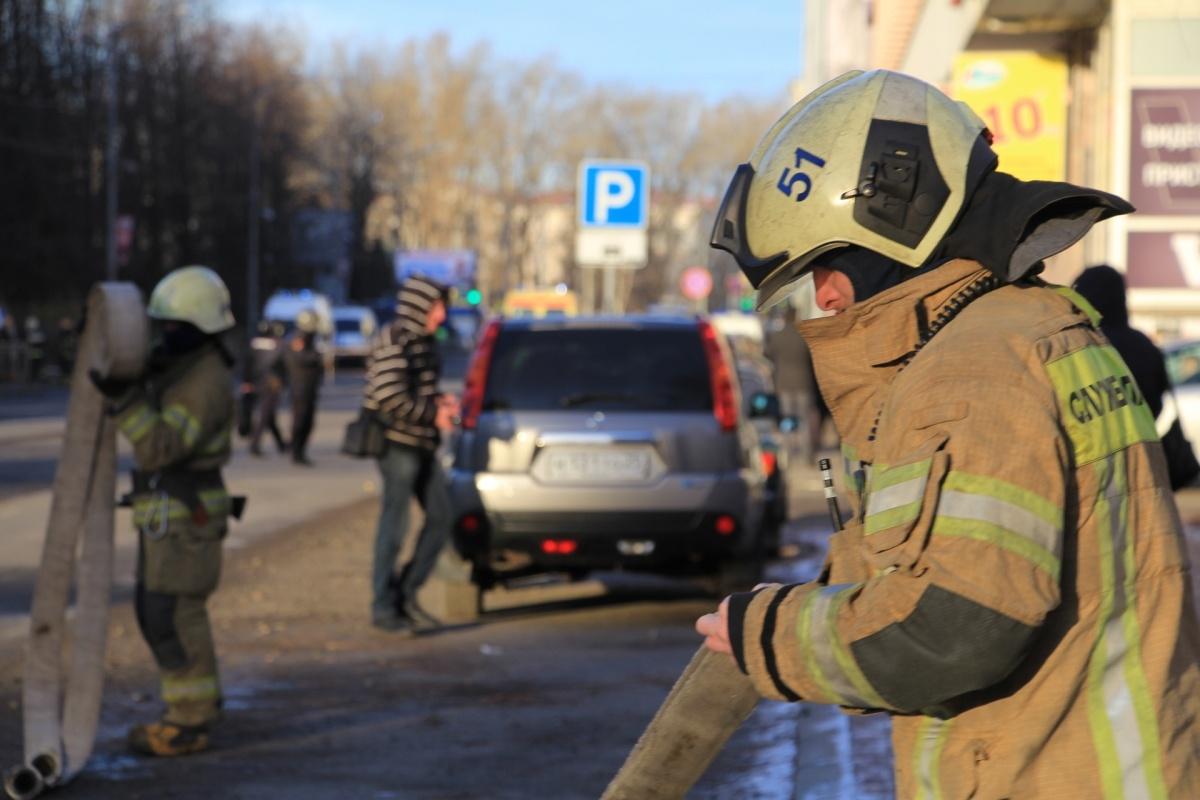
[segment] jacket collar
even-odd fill
[[[966,260],[954,260],[887,290],[834,316],[799,323],[798,328],[810,346],[816,376],[840,437],[864,461],[871,461],[872,444],[868,438],[882,404],[886,389],[902,366],[904,358],[915,351],[926,321],[934,319],[943,306],[962,289],[989,272],[980,263]]]

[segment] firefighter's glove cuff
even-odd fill
[[[138,382],[125,379],[107,378],[103,376],[95,369],[91,369],[88,373],[89,379],[101,394],[110,401],[108,405],[108,412],[114,415],[127,407],[132,398]]]
[[[728,627],[731,646],[740,669],[750,677],[758,692],[766,698],[785,701],[801,700],[799,690],[789,682],[796,676],[796,662],[800,655],[797,650],[796,624],[798,611],[804,597],[814,588],[812,584],[800,585],[770,585],[750,593],[731,595],[728,609]]]

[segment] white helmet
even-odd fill
[[[148,316],[153,319],[189,322],[207,335],[229,330],[235,323],[231,310],[230,293],[221,278],[211,269],[201,266],[189,266],[173,270],[157,284],[151,294],[147,309]]]
[[[296,328],[303,333],[317,333],[320,326],[318,315],[311,309],[303,309],[297,315],[295,322]]]
[[[849,72],[823,85],[796,104],[764,135],[747,162],[737,169],[718,212],[710,244],[731,253],[758,293],[758,309],[782,300],[822,253],[846,246],[858,246],[913,267],[921,266],[950,229],[979,178],[996,165],[982,120],[964,104],[952,100],[934,86],[901,73],[877,70]]]

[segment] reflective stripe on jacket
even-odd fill
[[[915,278],[833,317],[803,323],[822,389],[843,440],[850,482],[863,490],[852,525],[832,537],[825,582],[765,589],[730,602],[739,661],[765,696],[892,711],[897,794],[905,798],[1071,797],[1075,798],[1200,797],[1200,641],[1181,529],[1152,418],[1123,361],[1066,293],[1044,286],[1004,286],[973,301],[901,370],[922,329],[954,295],[987,272],[973,262],[957,261]]]

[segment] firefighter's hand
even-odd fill
[[[720,604],[716,612],[702,616],[696,621],[695,628],[698,633],[705,637],[704,645],[714,652],[723,653],[732,655],[732,650],[729,639],[728,624],[728,611],[729,599],[727,596]]]
[[[136,381],[104,377],[95,369],[91,369],[88,373],[90,380],[103,395],[111,399],[121,398],[136,386]]]

